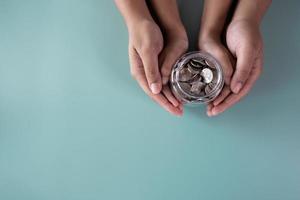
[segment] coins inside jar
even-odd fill
[[[177,61],[172,70],[171,75],[171,79],[170,86],[174,95],[180,100],[186,103],[205,103],[211,101],[216,98],[219,94],[224,84],[223,72],[221,67],[217,60],[209,54],[204,52],[192,52],[184,55]]]

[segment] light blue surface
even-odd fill
[[[183,118],[172,117],[150,100],[130,77],[127,54],[127,35],[126,28],[112,1],[90,0],[41,0],[0,0],[0,200],[75,200],[80,199],[123,200],[254,200],[300,200],[300,132],[299,107],[300,65],[300,2],[295,0],[275,1],[266,17],[262,27],[265,40],[265,69],[263,75],[247,98],[227,112],[217,118],[206,118],[203,108],[187,108]],[[192,41],[196,34],[201,7],[183,4],[181,0],[180,7]]]

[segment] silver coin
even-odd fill
[[[182,68],[179,72],[179,81],[184,82],[188,81],[194,77],[195,75],[195,74],[191,72],[191,70],[186,67]]]
[[[189,62],[194,68],[199,69],[203,68],[204,66],[198,63],[193,61],[194,60],[190,60],[190,62]]]
[[[192,84],[190,92],[191,91],[193,93],[198,94],[199,95],[204,87],[205,87],[205,83],[198,81],[200,82],[196,82]]]
[[[189,81],[189,83],[194,84],[192,83],[199,82],[204,82],[201,80],[203,80],[202,76],[199,74],[196,75],[196,76]]]
[[[180,86],[183,91],[187,92],[187,93],[191,91],[191,85],[188,83],[180,82],[182,83],[179,83]]]
[[[205,83],[210,83],[213,79],[213,72],[208,68],[206,68],[202,70],[201,75],[203,78]]]
[[[194,59],[196,58],[192,59],[191,60],[203,66],[205,66],[206,65],[205,60],[198,58],[200,59]]]
[[[210,67],[210,68],[214,68],[215,70],[215,65],[210,61],[207,59],[205,61],[206,65]]]
[[[216,85],[216,83],[212,81],[212,82],[207,85],[212,89],[214,89]]]
[[[201,71],[201,69],[194,67],[189,63],[186,65],[189,71],[194,74],[199,74]]]
[[[206,85],[205,88],[205,93],[208,94],[212,91],[212,88],[208,85]]]

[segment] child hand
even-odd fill
[[[230,86],[231,78],[233,71],[233,67],[234,59],[230,52],[228,50],[221,42],[218,38],[219,37],[213,37],[212,33],[209,37],[201,38],[198,43],[199,49],[205,51],[209,53],[217,59],[221,65],[223,70],[225,81],[225,85],[221,92],[218,96],[213,102],[214,103],[209,103],[207,107],[207,114],[208,116],[212,116],[211,110],[213,107],[213,105],[217,105],[221,102],[231,93]]]

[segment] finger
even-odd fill
[[[178,58],[186,51],[186,47],[181,45],[182,44],[171,44],[164,49],[160,56],[162,59],[161,71],[162,81],[164,85],[168,83],[172,68]]]
[[[162,91],[164,95],[169,101],[170,102],[174,105],[172,106],[178,107],[181,103],[175,98],[170,89],[169,86],[165,85],[165,87],[164,85]]]
[[[147,95],[148,95],[161,106],[166,110],[171,113],[175,115],[182,115],[182,111],[180,108],[176,108],[169,103],[163,95],[153,95],[148,86],[142,62],[139,56],[134,48],[130,47],[129,48],[129,59],[131,68],[131,72],[132,76],[136,79],[138,83]]]
[[[157,103],[167,111],[177,116],[181,116],[183,113],[181,109],[174,106],[161,94],[155,94],[157,95],[150,93],[152,92],[148,89],[147,82],[142,80],[144,80],[144,78],[139,78],[139,76],[138,75],[137,80],[140,84],[145,92]]]
[[[235,71],[232,78],[231,85],[231,89],[236,95],[242,89],[247,80],[252,69],[251,69],[254,63],[255,57],[253,48],[249,46],[245,47],[242,47],[238,50],[236,54],[237,58],[237,62]]]
[[[225,85],[218,97],[213,101],[213,105],[216,106],[222,102],[231,92],[230,88],[228,88],[230,87],[226,85],[226,87]]]
[[[161,94],[153,94],[149,89],[146,79],[145,73],[141,70],[137,71],[139,72],[134,72],[136,73],[136,77],[135,75],[137,81],[141,87],[145,92],[148,96],[149,96],[157,103],[167,111],[177,116],[181,116],[183,113],[181,109],[174,106]]]
[[[143,65],[142,61],[139,56],[136,50],[131,46],[129,46],[128,51],[129,55],[130,71],[133,78],[135,78],[135,71],[142,70],[143,72]]]
[[[210,102],[207,106],[207,112],[206,112],[209,117],[213,116],[212,115],[212,112],[211,111],[213,107],[213,104],[211,103]]]
[[[161,77],[159,70],[158,63],[158,54],[152,50],[145,50],[140,53],[141,60],[142,60],[148,85],[151,90],[152,93],[155,94],[159,94],[162,88],[162,84]]]
[[[262,59],[258,59],[256,62],[255,66],[252,71],[249,78],[243,88],[240,92],[241,93],[235,94],[233,93],[226,98],[222,103],[216,106],[212,109],[212,115],[217,115],[223,112],[242,99],[243,97],[247,95],[247,94],[251,89],[254,85],[254,84],[259,77],[261,73],[262,69]]]
[[[183,112],[184,106],[182,103],[177,107]]]

